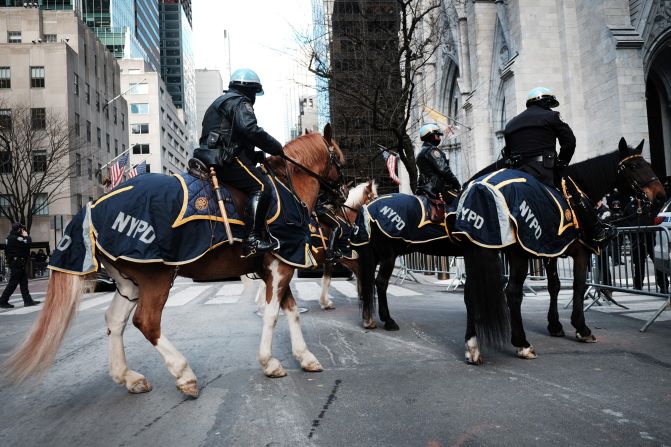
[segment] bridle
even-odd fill
[[[640,173],[631,166],[625,162],[641,158],[640,159],[644,160],[644,156],[637,154],[633,155],[630,155],[619,161],[617,168],[617,175],[618,179],[622,178],[625,183],[633,192],[636,199],[640,200],[640,202],[648,205],[652,203],[644,192],[644,188],[650,184],[658,180],[658,178],[654,175],[649,179],[643,179]]]

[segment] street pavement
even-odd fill
[[[540,284],[531,283],[522,306],[527,333],[539,356],[536,360],[516,359],[511,345],[499,350],[484,348],[485,364],[477,367],[464,364],[465,311],[462,290],[448,291],[445,283],[421,274],[419,281],[392,286],[388,305],[401,331],[368,330],[362,329],[355,282],[336,278],[329,293],[338,308],[325,312],[318,305],[320,279],[296,279],[291,283],[300,306],[309,310],[300,316],[306,342],[326,370],[320,373],[304,373],[292,356],[287,323],[280,316],[272,349],[289,374],[278,380],[264,377],[256,359],[262,329],[253,294],[239,282],[197,283],[177,278],[163,316],[163,332],[187,358],[199,379],[200,397],[194,400],[182,395],[154,349],[131,324],[124,336],[129,367],[146,375],[154,388],[149,394],[131,395],[112,381],[107,372],[107,349],[104,313],[113,293],[86,294],[54,364],[42,382],[16,386],[0,381],[0,446],[376,446],[380,445],[403,446],[671,446],[671,321],[671,310],[664,313],[644,334],[638,329],[662,303],[663,299],[617,293],[613,296],[629,310],[605,304],[590,309],[585,316],[599,342],[587,345],[572,340],[568,287],[560,295],[560,314],[567,338],[550,338],[545,331],[548,296]],[[0,353],[5,354],[20,342],[43,306],[23,308],[19,293],[11,298],[17,308],[0,311]],[[41,300],[47,282],[37,279],[29,285],[34,298]]]

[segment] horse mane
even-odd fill
[[[366,194],[366,190],[370,183],[372,190],[373,196],[377,196],[377,185],[373,179],[371,181],[363,183],[357,185],[349,191],[345,206],[355,210],[361,208],[361,206],[365,204],[368,199],[368,194]]]
[[[610,152],[567,166],[565,175],[571,176],[586,195],[593,200],[597,200],[613,189],[616,181],[616,174],[617,166],[620,160],[620,155],[618,151]]]
[[[323,162],[327,156],[327,152],[314,149],[320,146],[326,146],[323,136],[319,133],[315,132],[302,135],[287,143],[284,147],[284,152],[287,156],[306,167],[314,166]],[[297,166],[289,162],[285,162],[280,156],[270,156],[267,161],[271,169],[281,178],[285,178],[288,165],[289,176],[292,176],[302,171]],[[334,149],[341,163],[344,161],[344,155],[337,145],[334,145]]]

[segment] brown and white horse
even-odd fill
[[[288,287],[295,268],[283,262],[271,254],[258,258],[241,259],[241,244],[223,244],[211,250],[195,261],[177,266],[160,263],[135,263],[121,259],[113,260],[101,254],[100,260],[118,285],[110,307],[105,314],[109,344],[109,371],[114,381],[125,386],[131,394],[151,391],[151,385],[144,375],[129,368],[124,353],[123,332],[134,308],[133,323],[153,345],[162,357],[170,373],[175,377],[177,388],[184,394],[195,397],[199,392],[196,376],[185,358],[161,331],[161,315],[175,277],[180,276],[202,281],[216,280],[254,273],[260,276],[266,285],[266,303],[258,359],[265,375],[269,377],[281,377],[287,374],[279,361],[272,356],[272,338],[280,307],[284,311],[289,325],[293,354],[305,371],[313,372],[322,371],[321,364],[308,348],[300,327],[298,309]],[[46,294],[44,307],[27,338],[10,357],[4,367],[9,378],[18,383],[32,376],[43,374],[51,365],[80,300],[84,276],[52,271]],[[288,143],[284,149],[285,154],[303,167],[286,163],[279,157],[270,157],[267,162],[279,177],[289,174],[296,195],[311,210],[315,203],[321,183],[333,185],[340,181],[340,165],[344,162],[342,153],[333,138],[331,126],[326,124],[323,135],[316,133],[304,135]]]

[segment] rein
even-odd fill
[[[316,173],[285,154],[281,152],[280,156],[286,161],[290,162],[299,168],[304,172],[318,181],[322,187],[335,196],[342,195],[342,192],[339,187],[342,182],[342,175],[341,166],[334,151],[333,146],[330,145],[322,135],[322,138],[326,145],[329,155],[326,170],[327,174],[333,164],[335,166],[338,173],[338,180],[333,182],[326,179],[321,175]],[[290,176],[287,168],[287,177],[290,178]]]
[[[617,173],[618,175],[623,174],[626,180],[633,191],[636,199],[639,200],[639,213],[641,207],[640,203],[642,202],[648,205],[651,205],[651,201],[647,197],[643,189],[646,186],[659,179],[655,176],[654,176],[649,180],[644,183],[640,182],[633,174],[631,174],[624,163],[625,162],[632,159],[639,158],[644,159],[642,155],[637,154],[626,157],[618,162]]]

